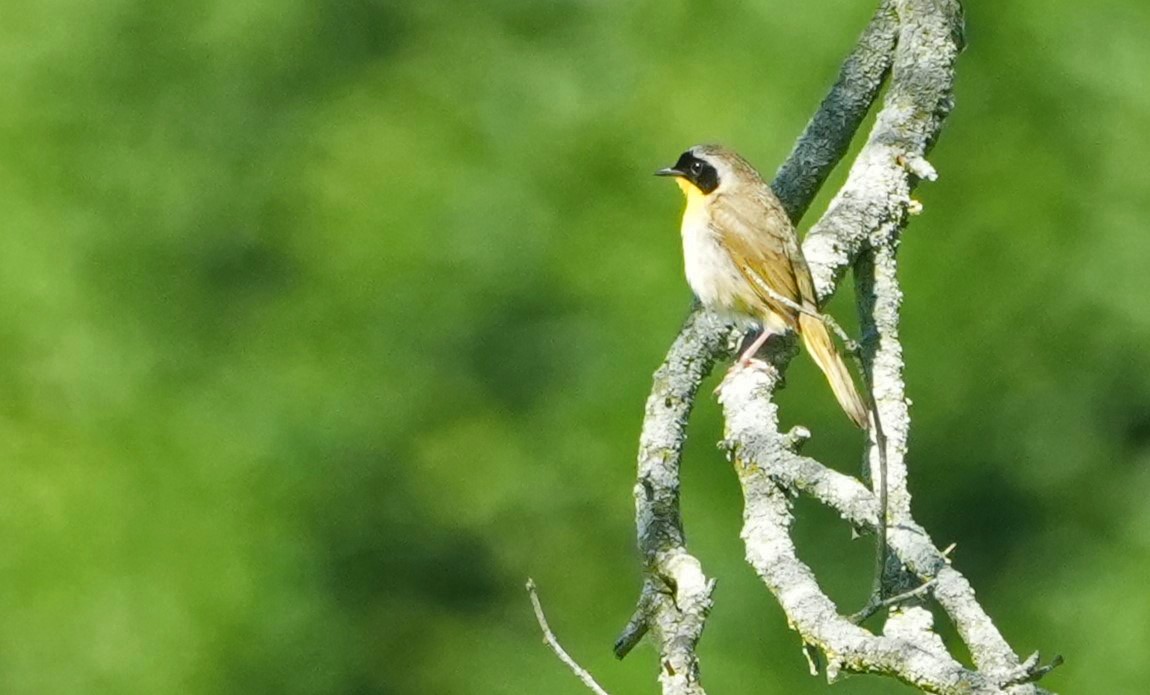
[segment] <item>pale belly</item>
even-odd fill
[[[725,250],[721,248],[705,217],[693,215],[688,211],[683,220],[682,235],[686,278],[690,287],[702,304],[725,319],[747,326],[760,325],[762,318],[755,309],[757,298]]]

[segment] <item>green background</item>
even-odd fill
[[[630,498],[638,430],[649,379],[688,308],[677,230],[680,192],[649,174],[696,141],[724,141],[772,173],[815,108],[872,9],[871,2],[539,1],[235,0],[0,2],[0,472],[0,691],[7,693],[585,693],[540,642],[522,584],[533,575],[563,644],[614,693],[655,692],[656,653],[647,646],[616,663],[609,646],[631,611],[640,581]],[[924,206],[902,245],[907,381],[913,404],[911,483],[916,514],[941,546],[957,541],[954,559],[1014,647],[1068,658],[1047,684],[1063,692],[1136,693],[1150,676],[1150,310],[1150,173],[1149,4],[1023,0],[967,3],[969,48],[959,61],[956,108],[931,159],[941,178],[918,191]],[[692,549],[720,584],[700,653],[712,693],[820,692],[779,609],[741,558],[739,488],[714,443],[722,431],[716,405],[707,397],[696,411],[685,463],[684,512]],[[871,548],[823,509],[800,502],[799,548],[846,611],[866,597]],[[815,431],[810,450],[841,470],[854,472],[858,439],[805,356],[791,369],[782,415]],[[839,693],[908,692],[884,680],[856,677],[832,688]],[[850,298],[839,297],[831,311],[852,321]]]

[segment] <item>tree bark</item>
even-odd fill
[[[848,146],[886,81],[890,85],[875,123],[844,184],[802,244],[821,299],[831,296],[848,269],[854,267],[861,324],[863,361],[885,434],[886,476],[870,475],[872,488],[797,452],[809,432],[780,433],[772,395],[797,348],[793,338],[772,343],[767,363],[730,373],[718,391],[726,422],[725,444],[744,492],[744,538],[748,560],[780,604],[805,647],[823,652],[829,681],[846,672],[884,674],[933,693],[1044,693],[1032,683],[1060,662],[1040,667],[1037,654],[1021,662],[977,601],[972,588],[912,517],[906,462],[910,421],[898,327],[902,295],[897,276],[897,251],[901,233],[910,216],[922,210],[910,195],[918,182],[937,178],[926,158],[951,108],[955,61],[962,48],[962,13],[958,0],[890,0],[881,3],[829,92],[771,184],[796,224]],[[647,567],[637,609],[614,647],[620,659],[647,633],[660,650],[659,679],[665,694],[704,694],[696,648],[711,607],[714,583],[686,548],[679,504],[679,467],[688,419],[700,384],[718,360],[729,355],[735,336],[730,327],[696,305],[655,375],[640,439],[635,497],[638,543]],[[844,616],[820,588],[814,572],[797,557],[790,533],[793,521],[789,496],[805,494],[832,508],[858,530],[873,531],[878,527],[879,485],[886,485],[889,554],[883,595],[894,595],[880,635],[873,633]],[[947,651],[923,602],[934,599],[954,624],[973,657],[974,668],[965,667]],[[878,444],[872,435],[863,452],[864,472],[879,471]]]

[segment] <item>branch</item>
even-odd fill
[[[714,584],[704,578],[699,562],[686,552],[679,503],[679,466],[687,423],[699,385],[718,358],[728,352],[729,327],[696,304],[655,376],[643,423],[638,460],[638,481],[634,489],[638,543],[647,567],[636,611],[614,645],[615,654],[622,659],[652,627],[664,664],[659,673],[664,693],[702,693],[694,647],[702,632]],[[779,172],[773,185],[792,219],[797,220],[808,207],[822,183],[849,148],[850,141],[877,96],[891,63],[897,23],[889,1],[884,1],[842,67],[837,80]]]
[[[937,176],[926,158],[952,105],[953,66],[961,47],[961,10],[957,0],[890,0],[883,2],[841,70],[839,78],[771,184],[796,223],[848,146],[890,70],[892,84],[873,128],[844,185],[802,244],[821,302],[830,296],[849,267],[856,266],[865,367],[883,423],[890,423],[883,447],[891,469],[871,484],[891,495],[888,518],[879,520],[877,494],[857,480],[796,453],[806,434],[780,435],[771,395],[796,348],[793,338],[768,344],[770,363],[730,375],[719,388],[727,426],[726,441],[746,497],[743,532],[749,561],[778,600],[805,644],[825,651],[831,681],[843,671],[891,675],[926,691],[941,693],[1040,693],[1032,683],[1061,662],[1039,667],[1037,655],[1021,663],[974,598],[973,589],[911,517],[905,459],[909,422],[898,330],[901,295],[897,280],[896,250],[903,225],[922,207],[909,197],[917,182]],[[620,659],[650,630],[661,652],[663,693],[703,694],[695,648],[710,608],[714,584],[686,550],[679,504],[679,467],[687,420],[700,384],[718,358],[728,353],[732,328],[695,306],[656,376],[643,423],[635,491],[638,542],[647,565],[638,607],[614,648]],[[840,614],[794,551],[788,493],[806,493],[833,508],[857,529],[890,529],[885,595],[896,597],[863,611],[893,608],[879,637]],[[966,668],[948,653],[929,612],[918,605],[930,595],[942,605],[970,649],[976,668]],[[866,462],[878,461],[878,440],[867,444]]]
[[[806,644],[814,644],[828,656],[828,677],[833,680],[841,671],[890,675],[932,693],[999,693],[1010,674],[968,670],[949,655],[931,628],[929,611],[920,611],[915,640],[888,629],[886,635],[875,636],[839,613],[831,600],[823,593],[809,567],[799,560],[789,533],[793,521],[787,491],[802,492],[835,509],[850,525],[863,530],[874,530],[879,500],[861,482],[787,448],[788,440],[769,431],[777,425],[777,406],[764,396],[776,386],[781,374],[769,363],[759,368],[742,370],[724,386],[721,397],[727,419],[727,440],[746,499],[743,536],[747,546],[747,559],[779,601],[791,624]],[[899,558],[918,558],[921,581],[932,583],[930,593],[936,595],[970,586],[946,561],[923,529],[914,524],[892,528],[887,542]]]
[[[770,428],[777,424],[777,406],[762,396],[774,388],[780,376],[773,366],[746,371],[722,391],[724,409],[738,414],[728,417],[728,445],[748,501],[744,534],[748,547],[748,559],[760,574],[784,571],[802,579],[803,591],[790,583],[779,584],[779,590],[800,598],[794,603],[815,600],[817,611],[809,605],[796,607],[794,615],[780,596],[788,617],[806,641],[829,649],[828,654],[848,655],[856,650],[842,648],[842,640],[828,640],[829,644],[814,638],[839,635],[851,621],[839,615],[814,583],[809,569],[796,558],[787,532],[791,519],[788,500],[775,494],[784,491],[806,494],[837,511],[844,520],[859,530],[874,530],[879,502],[873,492],[852,476],[842,474],[794,451],[794,440],[764,432],[764,423]],[[929,592],[944,605],[957,604],[947,610],[956,624],[976,625],[998,636],[998,632],[974,599],[973,591],[965,578],[953,568],[922,527],[909,520],[891,529],[889,543],[893,551],[923,583],[930,583]],[[992,678],[964,672],[962,682],[981,682],[987,687],[1021,684],[1020,672],[1039,678],[1051,668],[1031,663],[1015,663]],[[902,679],[922,687],[945,679],[917,680],[910,674]],[[770,557],[759,552],[765,547],[783,555],[782,559]],[[775,526],[758,527],[764,519]],[[954,667],[949,663],[942,671],[948,674]],[[781,552],[775,547],[779,542],[787,544]],[[935,688],[929,692],[960,692]],[[889,646],[880,651],[890,654],[893,648]],[[774,539],[771,535],[781,531],[783,536]],[[863,671],[876,672],[862,663]],[[979,666],[981,672],[996,671]],[[857,647],[875,648],[869,643]]]
[[[768,366],[746,370],[722,390],[721,400],[728,419],[728,435],[735,457],[735,466],[746,502],[743,531],[747,559],[777,599],[804,643],[819,647],[827,656],[829,679],[833,680],[842,672],[888,674],[930,693],[998,693],[997,684],[981,673],[966,669],[947,653],[940,638],[929,631],[929,623],[914,636],[874,635],[843,617],[817,583],[813,571],[799,560],[789,532],[793,519],[788,495],[787,479],[777,468],[783,463],[794,474],[805,473],[821,489],[849,500],[860,515],[855,520],[859,526],[873,525],[877,508],[874,495],[846,474],[832,480],[828,468],[781,448],[782,439],[764,435],[764,422],[773,427],[776,422],[776,406],[761,395],[773,388],[780,376],[776,368]],[[921,634],[932,635],[928,640],[921,639]]]
[[[891,64],[899,23],[891,0],[883,0],[851,52],[844,61],[835,83],[798,139],[792,151],[778,171],[771,185],[793,222],[797,225],[828,176],[849,149],[850,143],[878,95]]]
[[[637,610],[613,648],[618,658],[623,658],[649,629],[653,631],[661,653],[660,681],[666,694],[703,695],[695,648],[710,609],[714,582],[706,578],[698,561],[686,551],[679,505],[679,463],[688,419],[698,387],[725,346],[727,331],[713,314],[693,310],[654,378],[654,385],[647,401],[638,457],[638,481],[634,488],[638,542],[646,562],[646,575]]]
[[[977,602],[968,582],[950,565],[911,518],[905,459],[909,421],[898,332],[901,292],[897,284],[895,254],[901,230],[914,206],[909,194],[918,180],[936,176],[925,159],[951,106],[954,61],[961,48],[961,9],[954,0],[900,0],[894,3],[901,23],[890,90],[866,144],[853,165],[848,180],[802,245],[821,299],[829,296],[848,267],[865,251],[857,265],[865,358],[882,421],[887,424],[887,477],[872,482],[891,494],[890,520],[896,524],[888,541],[897,558],[931,587],[971,651],[978,671],[966,670],[945,652],[931,628],[927,611],[916,611],[918,641],[902,643],[892,635],[915,621],[897,617],[888,622],[888,634],[877,638],[844,618],[822,592],[809,569],[797,559],[789,534],[792,518],[785,490],[806,491],[833,507],[858,527],[878,527],[876,498],[858,482],[787,450],[788,439],[777,431],[776,409],[769,397],[780,381],[786,358],[754,370],[743,370],[724,382],[721,397],[727,421],[727,441],[734,454],[746,501],[744,534],[748,559],[775,595],[806,644],[816,644],[827,653],[832,677],[839,669],[892,675],[930,692],[1039,692],[1026,682],[1042,676],[1050,667],[1022,664]],[[868,448],[868,463],[878,457],[873,440]]]
[[[598,684],[587,670],[582,667],[564,650],[551,630],[544,614],[534,581],[529,578],[526,584],[526,589],[529,595],[537,621],[543,633],[544,640],[561,661],[569,667],[575,674],[590,690],[598,695],[609,695],[606,691]]]

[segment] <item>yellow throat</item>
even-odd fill
[[[675,181],[685,195],[686,201],[686,208],[684,212],[684,218],[691,217],[704,211],[704,207],[706,196],[703,192],[692,183],[684,178],[676,177]]]

